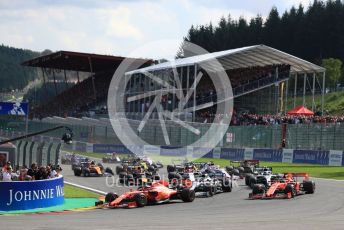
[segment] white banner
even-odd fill
[[[244,160],[252,160],[253,158],[253,148],[245,148],[244,156]]]
[[[93,153],[93,143],[86,143],[86,152],[89,153]]]
[[[221,153],[221,148],[219,147],[215,147],[213,150],[213,158],[220,159]]]
[[[291,149],[283,149],[283,153],[282,162],[289,163],[293,163],[293,151],[295,150]]]
[[[329,165],[332,166],[342,166],[342,161],[343,153],[342,151],[334,150],[330,150],[329,157]]]
[[[193,155],[193,146],[187,146],[187,156],[192,157]]]
[[[234,142],[234,133],[226,133],[226,141],[227,143],[231,143]]]
[[[153,155],[160,155],[160,147],[159,147],[152,145],[144,145],[143,153],[144,155],[148,155],[152,154]]]

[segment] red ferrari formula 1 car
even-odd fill
[[[192,202],[195,198],[195,191],[190,188],[184,187],[173,189],[169,188],[169,183],[166,181],[160,181],[158,182],[154,182],[150,185],[145,185],[141,187],[134,191],[125,192],[125,193],[119,196],[114,193],[108,193],[105,197],[105,202],[102,201],[96,202],[96,206],[100,206],[108,208],[126,208],[143,207],[149,204],[156,204],[168,202],[171,200],[181,200],[185,202]]]
[[[290,199],[298,195],[309,194],[313,194],[315,191],[315,183],[312,181],[310,181],[307,173],[286,173],[282,176],[273,178],[272,177],[271,186],[267,188],[262,184],[257,184],[253,186],[252,193],[248,194],[250,199],[270,199],[279,198],[281,199],[286,198]],[[302,182],[298,182],[298,178],[302,178]]]

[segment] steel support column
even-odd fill
[[[284,110],[284,114],[288,113],[287,112],[288,107],[287,109],[288,97],[289,83],[289,81],[288,79],[285,83],[285,101]]]
[[[326,73],[324,70],[323,75],[323,79],[322,92],[321,107],[322,115],[324,115],[324,102],[325,88],[325,83]]]
[[[92,80],[93,94],[94,100],[96,100],[96,91],[94,79],[94,75],[92,61],[90,56],[89,55],[88,59],[90,70],[91,74],[92,74],[91,78]]]
[[[316,73],[314,71],[313,75],[312,90],[312,111],[314,111],[315,105],[315,77]]]
[[[306,100],[305,102],[306,97],[305,99],[306,91],[306,83],[307,73],[304,73],[304,78],[303,93],[303,106],[305,106]]]
[[[196,85],[197,71],[197,64],[195,64],[194,67],[194,82],[193,97],[193,122],[195,122],[196,117],[196,113],[195,115],[196,111],[196,87],[197,89]]]
[[[296,102],[297,90],[297,81],[298,75],[299,74],[295,73],[295,78],[294,93],[294,104],[293,108],[297,107],[296,106]]]

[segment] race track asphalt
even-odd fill
[[[220,194],[210,198],[197,198],[191,203],[176,202],[133,209],[99,210],[52,215],[8,216],[0,217],[2,229],[61,229],[65,230],[74,229],[256,229],[296,229],[300,230],[307,229],[344,229],[344,182],[331,180],[315,179],[316,185],[316,194],[299,196],[289,200],[248,200],[249,189],[240,182],[238,187],[234,188],[233,192]],[[72,173],[69,166],[65,166],[63,171],[66,181],[80,184],[104,191],[115,191],[120,193],[129,189],[127,188],[107,188],[104,177],[100,178],[89,178],[75,177]]]

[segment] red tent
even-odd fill
[[[295,108],[287,112],[289,113],[286,114],[291,115],[299,115],[310,116],[314,115],[314,112],[313,112],[305,107],[303,106],[299,106]]]

